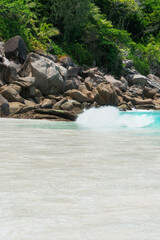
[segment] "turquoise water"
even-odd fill
[[[61,122],[43,121],[27,120],[21,121],[23,120],[17,120],[17,126],[22,127],[28,128],[53,129],[64,129],[87,130],[85,129],[94,131],[101,130],[106,131],[110,130],[113,131],[114,129],[119,130],[124,129],[128,131],[135,129],[142,129],[144,128],[149,129],[153,129],[159,131],[160,125],[160,111],[148,111],[138,110],[132,111],[122,112],[117,109],[113,107],[102,107],[98,109],[94,109],[87,110],[82,114],[80,114],[76,122]]]
[[[0,239],[11,240],[104,240],[159,240],[160,234],[160,216],[159,212],[160,206],[160,130],[159,126],[160,112],[127,112],[123,113],[114,108],[105,108],[92,109],[85,112],[73,123],[30,120],[6,119],[0,119]]]

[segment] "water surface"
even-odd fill
[[[121,113],[112,108],[102,108],[97,110],[93,109],[80,116],[76,123],[71,123],[30,120],[0,119],[0,239],[9,240],[132,240],[158,240],[160,236],[160,132],[159,124],[160,112],[141,112]]]

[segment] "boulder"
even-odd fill
[[[91,91],[89,91],[84,83],[81,83],[79,86],[78,90],[89,97],[90,98],[92,99],[92,96]]]
[[[79,82],[76,78],[72,77],[71,79],[71,77],[65,81],[64,91],[66,91],[74,89],[78,89],[79,83]]]
[[[57,102],[63,99],[65,97],[62,95],[57,96],[53,95],[48,95],[47,98],[52,99],[52,101],[56,102],[55,101]]]
[[[80,108],[81,108],[81,103],[77,102],[79,101],[67,99],[75,106],[73,107]]]
[[[128,81],[122,76],[120,79],[121,82],[127,85],[128,85]]]
[[[151,104],[146,104],[136,105],[135,107],[136,109],[140,109],[143,110],[141,109],[146,110],[152,110],[150,109],[154,110],[158,110],[158,106],[157,106],[153,103],[149,103]]]
[[[34,97],[33,96],[34,101],[38,104],[42,101],[41,100],[43,101],[43,97],[44,98],[40,91],[37,89],[35,89],[35,93],[36,93]]]
[[[25,100],[27,99],[24,100],[25,106],[34,108],[37,107],[36,103],[31,99],[29,99]]]
[[[36,95],[36,89],[34,85],[31,86],[27,88],[22,88],[22,90],[20,94],[23,98],[27,99],[28,98],[34,98]]]
[[[89,91],[92,91],[95,86],[96,88],[97,84],[94,80],[93,82],[93,79],[91,77],[87,77],[84,82],[86,87]]]
[[[34,111],[37,113],[47,115],[53,115],[64,118],[65,119],[72,120],[70,121],[75,121],[77,117],[77,115],[71,112],[63,110],[47,109],[35,109]]]
[[[20,87],[21,87],[21,93],[19,92],[22,97],[25,98],[30,98],[35,97],[36,93],[36,89],[34,85],[35,81],[35,78],[33,77],[28,77],[20,78],[20,77],[18,78],[14,81],[11,83]]]
[[[26,94],[27,94],[29,95],[25,98],[31,97],[29,98],[35,97],[36,93],[36,89],[34,85],[30,86],[27,90]]]
[[[24,88],[28,88],[35,84],[35,77],[19,77],[14,81],[12,83],[20,86]]]
[[[71,90],[67,90],[69,91],[65,92],[64,96],[68,96],[72,98],[72,99],[77,101],[81,103],[86,102],[92,102],[92,100],[85,94],[75,89]]]
[[[139,85],[144,87],[147,83],[148,80],[147,77],[144,76],[140,74],[133,74],[129,80],[128,82],[130,86],[135,85]]]
[[[36,89],[36,93],[35,97],[40,98],[44,97],[43,96],[39,89]]]
[[[24,62],[27,56],[27,51],[26,46],[23,40],[20,36],[16,36],[10,39],[4,44],[4,48],[5,54],[8,59],[16,61],[14,60],[16,60],[21,63],[25,63]]]
[[[10,83],[15,80],[17,76],[17,72],[15,68],[14,67],[9,65],[8,67],[6,64],[0,62],[0,81],[2,81],[4,83]]]
[[[143,95],[143,87],[141,86],[134,85],[130,87],[126,93],[127,93],[131,96],[134,97],[138,97],[138,96],[142,97]]]
[[[5,85],[4,86],[0,88],[0,94],[10,102],[19,102],[23,103],[24,101],[24,100],[15,89],[9,86]]]
[[[34,53],[30,53],[27,58],[19,73],[21,77],[25,77],[30,76],[35,77],[35,87],[40,90],[42,94],[46,95],[53,94],[58,94],[63,89],[64,85],[67,75],[67,70],[63,67],[48,59],[44,57]]]
[[[123,100],[128,103],[129,102],[133,103],[132,102],[133,97],[128,95],[127,93],[123,95]]]
[[[143,94],[145,98],[152,98],[153,99],[158,92],[158,89],[153,88],[155,89],[147,87],[146,87],[143,89]]]
[[[0,116],[8,116],[10,114],[10,110],[8,101],[0,94]]]
[[[113,76],[109,75],[105,75],[105,78],[107,82],[113,84],[114,86],[115,87],[116,87],[122,90],[126,90],[128,85],[129,84],[124,84],[120,81],[115,79]]]
[[[57,62],[57,56],[55,55],[53,55],[47,52],[47,54],[44,52],[40,51],[36,51],[37,54],[46,58],[50,59],[52,61]]]
[[[156,94],[156,95],[153,101],[156,106],[158,106],[156,105],[160,106],[160,94]]]
[[[24,106],[24,104],[19,102],[9,102],[10,112],[11,115],[15,114],[20,111],[20,108],[21,110]]]
[[[5,57],[2,57],[1,55],[0,63],[1,61],[4,65],[8,66],[10,66],[8,65],[13,66],[11,62]]]
[[[135,74],[139,74],[132,66],[131,70],[130,68],[123,67],[122,72],[123,78],[124,76],[127,80],[129,79],[127,79],[129,75],[132,76]]]
[[[130,102],[134,105],[149,105],[149,104],[153,105],[154,104],[152,100],[153,99],[144,99],[140,98],[132,97],[125,95],[123,95],[123,98],[126,102]]]
[[[55,103],[53,108],[56,109],[61,109],[61,105],[67,102],[68,99],[65,97],[63,98],[57,102]]]
[[[9,103],[11,112],[11,115],[13,115],[13,117],[23,118],[33,118],[34,117],[30,115],[29,117],[26,114],[26,117],[25,116],[24,114],[30,112],[38,107],[40,107],[34,103],[35,102],[29,100],[25,100],[24,103],[24,104],[17,102],[11,102]],[[21,114],[23,115],[20,115]]]
[[[118,96],[118,100],[119,104],[123,103],[124,101],[123,102],[123,97],[122,96]]]
[[[25,105],[24,103],[23,106],[15,113],[17,114],[21,114],[22,113],[23,114],[31,111],[37,108],[38,107],[40,106],[36,104],[32,99],[29,99],[24,101]]]
[[[81,108],[81,104],[78,102],[74,100],[66,99],[68,98],[64,98],[58,102],[54,105],[54,109],[58,109],[70,111],[74,111],[74,112],[78,113],[82,111]]]
[[[131,106],[129,106],[131,105],[124,102],[123,102],[121,103],[117,106],[120,111],[125,111],[132,110]]]
[[[15,90],[20,94],[22,90],[22,87],[16,84],[12,83],[9,85],[9,86]]]
[[[79,86],[78,90],[82,93],[86,95],[89,99],[91,99],[90,103],[91,102],[94,102],[95,96],[95,94],[93,94],[93,90],[91,91],[89,91],[84,83],[81,83]]]
[[[47,98],[43,100],[41,104],[41,107],[44,108],[52,108],[53,104],[53,103],[51,99],[47,99]]]
[[[125,60],[124,64],[125,62],[125,67],[128,68],[132,68],[133,66],[133,61],[131,60]]]
[[[113,85],[109,83],[109,84],[104,83],[100,83],[99,85],[98,83],[97,90],[97,94],[95,98],[95,102],[96,101],[98,105],[106,105],[117,106],[118,102],[118,98],[117,94]]]
[[[159,83],[160,83],[160,78],[152,74],[148,74],[147,77],[151,80],[153,80]]]
[[[122,92],[119,88],[115,87],[115,90],[118,96],[122,96],[124,94]]]
[[[22,64],[14,62],[15,61],[9,61],[9,65],[13,67],[15,70],[16,68],[17,74],[19,72],[22,66]],[[6,65],[6,59],[5,57],[5,62],[4,62]]]
[[[67,99],[62,100],[56,104],[55,103],[54,108],[65,110],[69,111],[73,110],[74,106],[71,100],[66,98]]]
[[[94,67],[96,68],[91,68],[89,69],[84,71],[83,69],[80,73],[79,73],[81,77],[85,79],[86,78],[90,77],[93,81],[97,83],[101,83],[101,82],[105,81],[104,76],[104,75],[100,70],[99,72],[98,67]]]
[[[67,70],[67,77],[75,77],[75,79],[78,75],[78,68],[77,67],[69,66]]]

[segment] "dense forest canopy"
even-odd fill
[[[91,66],[94,64],[104,68],[107,72],[117,75],[121,73],[123,58],[129,58],[133,60],[137,70],[146,75],[152,67],[156,67],[160,62],[160,0],[70,0],[0,0],[0,39],[5,40],[16,35],[21,35],[27,44],[28,50],[33,51],[50,51],[51,53],[59,55],[68,54],[79,64],[87,64]]]

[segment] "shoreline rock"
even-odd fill
[[[113,106],[117,107],[122,111],[131,110],[132,108],[141,109],[150,109],[159,110],[160,102],[160,79],[151,73],[147,76],[143,76],[134,69],[133,63],[130,59],[125,61],[125,66],[123,70],[123,76],[118,79],[101,71],[96,67],[94,68],[78,67],[69,56],[63,56],[59,58],[51,54],[33,53],[28,54],[23,40],[20,36],[16,36],[3,44],[4,48],[0,52],[0,116],[3,117],[41,119],[47,119],[57,121],[75,121],[77,114],[81,113],[86,108],[105,106]]]

